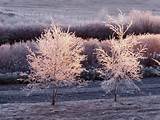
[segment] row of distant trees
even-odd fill
[[[53,86],[53,94],[52,105],[55,105],[57,92],[57,87],[61,86],[80,85],[86,82],[81,77],[82,73],[87,70],[84,66],[83,62],[85,61],[87,56],[84,54],[84,44],[88,41],[85,41],[80,38],[76,37],[74,33],[65,32],[59,27],[55,25],[51,25],[50,29],[46,30],[37,41],[36,45],[38,49],[37,52],[33,52],[30,48],[28,48],[29,52],[27,59],[30,65],[30,69],[31,71],[29,77],[30,78],[26,80],[31,84],[28,84],[28,88],[44,88],[49,86]],[[140,80],[142,76],[141,75],[141,70],[143,66],[140,63],[140,59],[143,59],[146,48],[140,42],[135,40],[136,39],[134,35],[127,36],[127,38],[123,39],[124,35],[132,24],[132,21],[124,27],[124,18],[121,12],[117,20],[110,18],[110,21],[105,25],[108,26],[118,35],[117,39],[113,38],[108,41],[108,43],[110,46],[107,50],[103,48],[103,45],[98,43],[92,54],[96,58],[95,61],[97,63],[93,70],[94,71],[99,73],[104,80],[101,84],[102,88],[104,89],[106,93],[114,93],[114,101],[117,101],[117,94],[121,92],[132,90],[140,90],[138,86],[134,82],[134,80]]]
[[[44,29],[44,28],[48,26],[46,24],[34,23],[34,25],[28,21],[27,23],[17,24],[19,25],[8,24],[4,23],[4,24],[0,26],[0,45],[7,43],[12,44],[14,44],[18,42],[23,42],[35,40],[35,38],[40,37],[40,36]],[[159,34],[160,32],[160,16],[154,14],[153,15],[151,11],[146,11],[132,10],[124,17],[126,18],[125,22],[128,23],[132,18],[133,23],[129,30],[127,31],[126,35],[133,34],[133,33],[137,35],[150,33],[151,34]],[[77,37],[81,37],[85,39],[88,38],[96,38],[100,40],[105,40],[110,38],[113,32],[110,28],[106,26],[102,23],[98,23],[94,24],[90,23],[92,24],[73,26],[71,27],[70,32],[75,32],[75,34]],[[66,28],[64,25],[63,27],[64,31]],[[115,36],[116,36],[116,34],[112,35]]]

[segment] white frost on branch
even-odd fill
[[[30,53],[27,57],[31,68],[31,73],[28,80],[31,84],[28,85],[29,88],[43,88],[52,85],[57,86],[66,85],[79,84],[83,81],[79,79],[78,78],[78,77],[84,69],[82,66],[81,62],[85,59],[85,55],[83,55],[83,40],[79,38],[75,37],[74,33],[65,32],[59,27],[55,25],[51,25],[50,29],[46,30],[44,34],[43,33],[39,39],[37,39],[37,44],[38,50],[36,53],[29,49]]]
[[[117,88],[119,85],[118,92],[119,90],[121,91],[125,89],[132,89],[134,88],[139,89],[134,83],[132,80],[139,80],[141,77],[140,73],[141,71],[142,66],[140,65],[140,61],[139,61],[142,56],[144,49],[140,51],[136,51],[133,49],[134,47],[137,43],[133,41],[121,40],[110,40],[111,44],[111,48],[110,53],[108,53],[101,48],[97,49],[96,50],[97,57],[98,61],[101,66],[99,70],[105,75],[105,78],[107,81],[102,82],[102,87],[107,93],[113,91],[115,88],[117,83]]]
[[[99,72],[100,70],[103,75],[105,80],[106,81],[102,82],[101,87],[106,91],[104,92],[109,93],[114,92],[114,94],[117,94],[121,92],[129,92],[129,90],[140,90],[138,86],[135,84],[133,80],[140,80],[142,76],[141,77],[141,73],[142,65],[140,65],[140,59],[142,59],[145,51],[146,50],[144,46],[143,46],[137,41],[135,39],[133,35],[129,36],[128,35],[126,39],[123,39],[124,34],[125,34],[131,25],[132,24],[128,24],[128,25],[124,27],[123,20],[120,19],[124,18],[122,14],[120,14],[120,18],[118,20],[121,22],[116,22],[116,20],[112,19],[111,18],[112,21],[110,25],[108,26],[118,35],[118,39],[113,39],[109,40],[110,44],[110,51],[105,51],[100,45],[96,50],[96,55],[98,60],[99,66]],[[132,38],[132,40],[129,39]]]

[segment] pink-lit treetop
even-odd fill
[[[136,41],[133,35],[129,36],[128,35],[126,39],[123,39],[123,37],[125,33],[129,28],[131,25],[132,24],[128,24],[125,28],[123,22],[123,16],[120,12],[120,17],[118,20],[120,19],[120,21],[117,21],[113,19],[111,19],[111,22],[107,24],[118,36],[118,39],[113,39],[109,40],[110,42],[110,51],[106,51],[101,47],[97,48],[96,51],[97,58],[100,65],[99,69],[98,69],[104,77],[105,78],[105,82],[104,80],[101,85],[103,89],[104,89],[106,93],[114,92],[115,98],[115,102],[116,100],[116,95],[120,92],[129,92],[129,90],[139,90],[139,87],[132,81],[135,80],[140,80],[141,76],[141,70],[142,66],[140,63],[140,59],[143,58],[143,53],[145,52],[145,48],[140,43]],[[139,46],[137,49],[136,46],[139,45]],[[132,38],[132,40],[129,39]]]
[[[38,38],[37,45],[38,50],[36,53],[29,49],[30,53],[27,57],[31,68],[31,73],[29,77],[29,82],[32,83],[27,86],[32,87],[45,87],[51,85],[57,86],[62,85],[68,85],[77,84],[81,83],[81,81],[78,77],[84,69],[82,67],[81,61],[85,60],[85,55],[82,54],[83,48],[82,49],[83,44],[83,40],[79,38],[75,37],[75,35],[71,33],[67,32],[63,32],[61,28],[57,26],[53,25],[51,25],[50,29],[46,30],[44,34],[43,33],[39,39]]]

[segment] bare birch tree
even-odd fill
[[[82,54],[83,48],[83,42],[84,41],[79,38],[75,37],[75,35],[71,33],[67,32],[63,32],[61,28],[57,26],[53,25],[51,25],[50,29],[46,30],[37,41],[37,46],[38,50],[36,53],[29,49],[30,53],[27,57],[29,62],[30,66],[31,73],[28,80],[31,83],[27,85],[30,88],[43,88],[47,87],[51,85],[54,87],[53,92],[52,105],[55,105],[57,92],[57,87],[59,86],[63,86],[77,84],[79,84],[83,81],[79,79],[78,78],[83,70],[81,63],[85,58],[85,55]]]
[[[122,18],[122,14],[120,14],[120,22],[115,20],[111,19],[111,23],[107,24],[118,36],[119,39],[111,39],[110,42],[110,51],[108,52],[103,49],[100,46],[97,50],[96,48],[96,53],[98,61],[100,65],[99,69],[101,73],[104,76],[105,80],[101,83],[101,87],[105,90],[106,93],[113,93],[114,95],[114,100],[116,103],[117,99],[117,94],[121,92],[126,92],[130,90],[140,90],[138,86],[135,84],[133,80],[140,80],[141,76],[141,71],[142,65],[140,65],[140,60],[143,56],[143,54],[145,50],[146,49],[142,46],[135,50],[136,49],[134,49],[136,45],[141,44],[135,41],[133,36],[129,36],[133,38],[134,39],[129,41],[127,38],[125,39],[123,39],[123,36],[127,31],[131,25],[132,24],[128,24],[124,29]]]

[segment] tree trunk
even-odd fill
[[[114,102],[117,102],[117,94],[115,89],[114,98]]]
[[[117,89],[118,86],[116,82],[115,86],[114,95],[114,102],[117,102],[117,91],[118,87]]]
[[[56,102],[57,98],[56,100],[57,96],[57,88],[53,88],[52,99],[52,105],[54,106]]]

